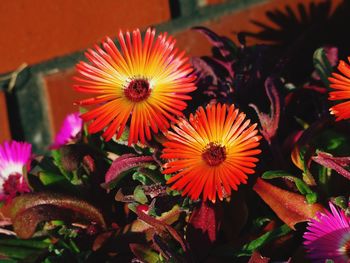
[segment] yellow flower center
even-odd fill
[[[206,146],[202,154],[202,159],[210,166],[217,166],[223,162],[226,158],[226,149],[225,147],[215,143],[211,142]]]
[[[130,101],[135,102],[139,102],[144,100],[148,98],[150,94],[150,85],[148,81],[144,79],[135,79],[131,81],[130,82],[126,88],[124,89],[124,93],[125,95]]]

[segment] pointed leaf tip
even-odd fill
[[[254,185],[253,189],[277,215],[277,216],[291,228],[295,230],[295,224],[302,222],[307,221],[311,218],[315,217],[316,213],[324,210],[323,206],[317,203],[312,204],[308,204],[306,198],[302,195],[285,190],[268,183],[264,180],[258,178],[255,185]]]

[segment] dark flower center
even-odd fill
[[[150,86],[148,81],[144,79],[134,79],[136,80],[132,80],[124,90],[124,93],[125,95],[130,101],[135,102],[139,102],[149,97],[150,93]]]
[[[216,166],[222,163],[226,158],[226,148],[218,144],[212,143],[209,143],[204,151],[203,150],[202,156],[203,160],[210,166]]]
[[[17,195],[15,194],[19,192],[21,175],[16,173],[17,174],[12,174],[8,176],[7,180],[3,183],[3,192],[11,197],[13,197]]]
[[[348,258],[350,258],[350,240],[348,241],[347,241],[344,247],[345,253]]]

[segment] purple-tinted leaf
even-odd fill
[[[218,88],[225,83],[232,86],[233,84],[233,79],[235,75],[233,68],[234,63],[236,62],[235,58],[236,48],[235,44],[229,39],[225,37],[219,36],[215,33],[208,29],[203,27],[194,27],[193,29],[205,35],[213,45],[216,49],[213,50],[214,55],[211,57],[203,57],[199,59],[198,58],[193,61],[198,62],[193,65],[197,70],[199,79],[205,79],[205,77],[211,78],[211,86]],[[219,55],[215,54],[215,50],[219,51]],[[209,88],[207,92],[210,92]],[[224,93],[228,93],[225,90]]]
[[[14,230],[19,237],[25,239],[32,237],[38,224],[44,221],[48,221],[56,219],[65,220],[72,222],[82,220],[97,223],[101,228],[106,228],[106,224],[102,215],[98,209],[85,201],[81,200],[75,198],[53,193],[33,193],[29,194],[24,194],[13,199],[11,203],[10,203],[0,208],[5,217],[9,217],[12,222]]]
[[[322,87],[318,85],[307,83],[304,86],[303,84],[303,89],[306,89],[314,91],[319,93],[324,94],[328,92],[328,89],[324,87]]]
[[[115,196],[115,200],[119,202],[123,202],[128,203],[134,202],[134,196],[132,195],[124,195],[122,191],[122,189],[119,189],[116,194]]]
[[[227,80],[228,82],[229,80],[234,78],[235,74],[233,70],[233,65],[234,61],[226,61],[224,62],[218,59],[214,58],[211,59],[226,69],[229,74]]]
[[[259,253],[259,252],[255,251],[254,252],[250,258],[248,262],[249,263],[266,263],[270,262],[270,258],[264,257]]]
[[[181,213],[179,206],[174,206],[172,209],[166,212],[162,213],[162,215],[155,218],[156,220],[164,223],[170,225],[177,221],[178,220]],[[139,219],[134,221],[131,226],[131,231],[136,232],[145,232],[153,226],[144,222],[141,218]]]
[[[164,241],[159,235],[155,234],[154,233],[152,238],[153,244],[156,250],[160,252],[161,254],[166,260],[168,263],[168,261],[181,262],[178,258],[175,251],[171,248],[167,242],[164,242]]]
[[[317,49],[314,53],[313,58],[315,70],[317,74],[316,79],[321,79],[323,83],[327,86],[329,86],[329,82],[328,77],[330,77],[331,76],[332,68],[333,67],[337,64],[338,60],[338,52],[337,48],[333,47],[324,47]]]
[[[327,118],[322,119],[317,121],[313,123],[305,130],[301,134],[298,138],[297,142],[292,152],[292,160],[295,165],[305,172],[303,173],[304,181],[309,185],[317,185],[312,175],[309,170],[311,163],[312,159],[311,159],[315,152],[315,148],[310,142],[318,135],[331,123],[331,119]]]
[[[222,208],[221,210],[220,204],[213,204],[209,202],[202,202],[200,206],[195,208],[193,211],[189,221],[189,227],[188,231],[193,233],[193,232],[197,231],[201,232],[201,240],[208,239],[212,244],[216,240],[218,231],[220,227],[222,212]]]
[[[79,144],[73,144],[69,145],[66,145],[61,147],[58,151],[60,155],[60,159],[62,167],[66,170],[65,171],[71,172],[77,169],[81,163],[82,160],[84,156],[88,154],[88,153],[92,151],[85,145]]]
[[[161,196],[166,195],[166,186],[161,185],[160,183],[156,183],[156,184],[149,185],[145,185],[143,186],[143,190],[145,193],[145,194],[150,196],[150,198],[154,198],[158,196]]]
[[[184,240],[182,238],[174,228],[169,225],[174,222],[178,219],[180,213],[181,213],[178,207],[174,207],[172,210],[166,213],[162,214],[162,216],[158,218],[154,218],[154,217],[148,215],[140,210],[136,210],[136,212],[140,220],[146,223],[146,225],[144,224],[134,224],[138,221],[135,221],[132,227],[132,230],[136,232],[142,231],[142,232],[146,230],[147,229],[152,228],[158,233],[166,232],[167,233],[171,235],[175,240],[179,242],[183,250],[186,251],[187,247]]]
[[[111,189],[112,185],[121,179],[123,173],[133,168],[139,167],[143,167],[152,163],[154,163],[154,160],[152,156],[137,156],[133,154],[125,154],[114,160],[105,177],[105,182],[102,186],[107,189]]]
[[[334,46],[326,46],[322,49],[324,49],[327,59],[331,66],[334,67],[338,64],[339,60],[338,53],[338,48]]]
[[[246,226],[248,219],[249,213],[247,203],[248,200],[244,191],[239,191],[235,192],[233,191],[229,202],[222,202],[222,209],[224,213],[222,217],[222,222],[220,227],[220,231],[225,235],[226,239],[230,242],[236,242],[242,230]],[[239,214],[241,216],[236,216]]]
[[[193,66],[196,72],[198,79],[203,79],[208,77],[211,78],[212,83],[213,85],[217,85],[218,84],[218,80],[217,76],[214,71],[213,68],[208,65],[206,61],[201,58],[197,57],[192,57],[191,59],[191,63]]]
[[[214,204],[210,202],[202,202],[199,207],[196,207],[193,211],[190,218],[186,236],[189,243],[191,249],[197,257],[198,261],[202,261],[207,255],[207,253],[210,249],[210,248],[217,239],[217,235],[219,231],[222,219],[222,208],[220,203]]]
[[[268,114],[260,112],[256,105],[252,104],[248,105],[253,108],[256,112],[259,118],[261,129],[259,129],[261,133],[269,144],[271,144],[271,140],[276,134],[278,127],[280,117],[280,113],[281,109],[279,96],[278,94],[272,78],[267,78],[265,82],[265,87],[266,93],[270,101],[270,113]]]
[[[156,183],[158,184],[146,185],[142,186],[142,190],[144,194],[148,196],[152,199],[155,200],[154,198],[159,196],[163,196],[166,195],[166,186],[160,185],[162,184]],[[135,194],[131,195],[124,195],[122,191],[122,189],[119,189],[116,194],[115,196],[115,200],[119,202],[131,203],[132,202],[136,201],[135,196]]]
[[[331,154],[323,152],[319,152],[318,151],[317,156],[312,157],[312,160],[321,165],[327,168],[333,169],[334,170],[341,175],[350,180],[350,171],[347,170],[343,167],[346,167],[350,165],[350,157],[333,157]]]
[[[113,233],[113,231],[107,231],[109,232],[105,232],[98,235],[94,241],[92,246],[92,250],[95,251],[99,250],[106,242],[106,241],[110,239]]]
[[[219,51],[222,57],[225,58],[231,54],[233,50],[234,46],[233,42],[228,39],[229,38],[219,36],[214,32],[204,27],[193,27],[192,29],[201,33],[204,34],[213,45],[214,47],[218,48]]]
[[[91,155],[87,155],[83,157],[82,163],[84,168],[90,173],[92,173],[96,171],[96,165],[94,160]]]

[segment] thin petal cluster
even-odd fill
[[[80,62],[77,66],[77,70],[80,76],[76,78],[80,83],[74,87],[77,91],[94,94],[95,97],[77,102],[81,105],[97,105],[97,107],[81,116],[84,121],[92,121],[88,129],[91,134],[104,130],[102,137],[109,141],[116,133],[116,138],[120,138],[127,124],[130,128],[129,145],[139,141],[144,142],[151,139],[151,131],[156,134],[159,130],[166,131],[170,126],[170,121],[175,121],[177,116],[181,116],[183,111],[187,106],[186,100],[190,100],[188,93],[195,90],[195,75],[187,57],[175,48],[175,40],[166,33],[155,36],[155,30],[148,29],[143,40],[138,29],[131,32],[119,33],[118,38],[120,50],[109,37],[102,44],[102,48],[96,45],[94,50],[88,50],[85,54],[90,63]]]
[[[172,127],[174,131],[170,131],[166,134],[168,141],[164,143],[162,158],[169,160],[165,165],[164,174],[176,174],[168,180],[167,184],[172,184],[171,188],[177,190],[182,190],[182,195],[186,195],[194,200],[198,199],[201,195],[204,201],[208,199],[215,203],[217,196],[221,200],[225,197],[230,195],[232,189],[237,190],[239,184],[247,182],[247,174],[253,174],[258,158],[253,157],[261,152],[258,148],[261,137],[257,133],[256,124],[250,125],[250,120],[246,120],[246,115],[242,113],[232,105],[208,105],[204,110],[201,106],[197,111],[195,115],[190,115],[189,120],[181,119],[177,124]]]
[[[329,100],[342,100],[344,101],[330,108],[330,112],[336,116],[336,120],[350,119],[350,65],[345,62],[341,60],[339,63],[338,68],[341,74],[336,73],[332,73],[332,77],[329,78],[330,83],[330,87],[336,90],[329,93]],[[350,62],[350,57],[348,59]]]
[[[344,211],[338,209],[331,203],[329,204],[331,212],[326,211],[325,213],[318,213],[316,219],[312,219],[308,224],[307,230],[304,234],[304,245],[310,258],[315,262],[320,262],[324,263],[326,259],[330,259],[338,263],[346,263],[350,261],[350,218],[345,215]]]
[[[80,138],[82,130],[83,124],[83,122],[79,115],[81,115],[77,112],[67,115],[60,129],[55,138],[55,140],[52,146],[52,148],[58,148],[62,146],[76,141]]]
[[[23,168],[28,166],[30,161],[31,153],[31,144],[24,142],[10,141],[12,142],[4,142],[0,147],[0,201],[8,200],[10,198],[14,197],[17,193],[30,192],[29,188],[23,176]]]

